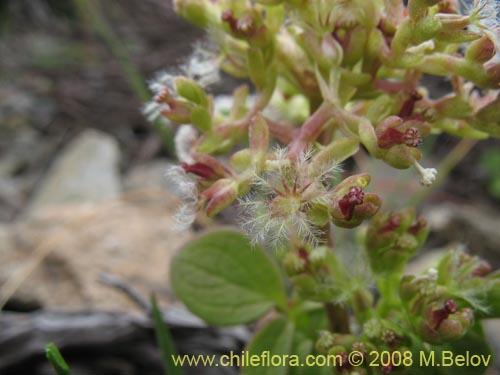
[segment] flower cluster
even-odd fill
[[[483,296],[496,293],[499,285],[485,264],[461,254],[459,260],[448,255],[436,269],[420,276],[402,276],[406,265],[425,241],[428,231],[426,222],[411,209],[379,214],[382,203],[378,195],[367,191],[371,176],[360,171],[349,176],[339,166],[356,154],[368,154],[398,169],[415,168],[425,188],[437,182],[438,170],[421,166],[421,146],[430,135],[445,132],[462,138],[500,137],[500,42],[498,2],[486,0],[408,0],[407,5],[401,0],[254,0],[174,0],[175,9],[183,18],[208,31],[218,53],[199,49],[181,70],[186,76],[163,74],[150,84],[155,97],[144,110],[151,117],[163,116],[179,126],[175,142],[180,165],[169,168],[169,179],[176,183],[183,203],[177,220],[186,227],[200,215],[214,216],[234,203],[239,205],[239,222],[254,243],[282,251],[281,263],[297,291],[296,299],[325,303],[327,314],[334,316],[348,302],[361,328],[361,335],[352,335],[345,314],[335,321],[344,322],[341,332],[322,334],[317,344],[318,351],[348,356],[354,349],[366,354],[373,348],[393,352],[414,344],[415,333],[426,343],[439,344],[460,339],[474,326],[477,315],[491,315]],[[376,299],[369,285],[349,273],[334,251],[334,227],[354,228],[374,218],[358,239],[381,298]],[[252,83],[254,95],[247,84],[237,88],[228,107],[221,110],[205,89],[218,78],[218,69]],[[452,90],[441,97],[432,96],[422,82],[423,75],[450,77]],[[340,374],[368,373],[369,369],[351,368],[346,364],[336,367]],[[399,370],[395,360],[380,369],[385,374]]]

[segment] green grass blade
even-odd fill
[[[57,375],[71,375],[70,369],[68,365],[62,356],[56,345],[52,343],[48,343],[45,348],[47,358],[53,367]]]
[[[157,341],[161,351],[163,364],[167,375],[183,375],[183,371],[181,367],[175,366],[171,356],[177,355],[176,348],[169,330],[157,305],[156,297],[153,294],[151,298],[152,313]]]

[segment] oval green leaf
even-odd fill
[[[225,230],[206,234],[186,244],[171,264],[171,283],[176,296],[186,305],[189,310],[210,324],[221,325],[236,325],[250,322],[257,319],[276,305],[283,307],[287,304],[284,286],[279,269],[267,254],[259,247],[252,247],[247,237],[241,233],[233,230]]]
[[[250,362],[253,355],[259,357],[259,363],[249,363],[253,366],[242,367],[242,375],[283,375],[287,374],[289,369],[286,365],[276,366],[271,365],[271,356],[280,356],[280,360],[283,360],[284,356],[291,353],[294,339],[294,327],[293,323],[284,317],[282,317],[272,321],[259,331],[250,343],[247,349]]]

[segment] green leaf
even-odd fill
[[[211,116],[209,112],[206,108],[198,106],[193,109],[191,115],[191,121],[193,125],[203,132],[210,130],[211,126],[211,120],[212,122]]]
[[[331,374],[331,368],[324,366],[320,367],[316,366],[307,366],[307,356],[314,353],[314,341],[303,333],[299,332],[293,322],[284,317],[279,317],[269,323],[258,332],[247,347],[249,364],[252,364],[252,355],[256,361],[253,365],[242,367],[242,375],[316,375]]]
[[[185,77],[178,77],[175,82],[178,95],[188,100],[205,108],[209,107],[209,101],[207,96],[205,92],[201,86],[193,80]]]
[[[57,374],[58,375],[71,375],[70,369],[68,365],[65,361],[57,347],[54,343],[48,343],[45,348],[47,358],[51,364]]]
[[[283,355],[291,354],[294,336],[294,324],[284,317],[281,317],[272,321],[257,333],[250,343],[247,349],[249,357],[257,356],[262,359],[266,352],[271,356],[280,356],[283,361]],[[247,366],[242,368],[242,375],[284,375],[288,373],[288,366],[272,366],[267,364],[265,358],[263,363],[261,362],[259,366]]]
[[[484,359],[489,360],[489,365],[493,365],[493,358],[491,350],[485,338],[481,323],[477,322],[474,326],[463,338],[456,342],[431,347],[426,349],[423,345],[414,348],[413,353],[413,365],[408,373],[412,375],[427,375],[431,373],[434,375],[480,375],[486,372],[487,367],[473,365],[472,362],[468,365],[462,362],[462,366],[457,366],[455,361],[451,366],[450,358],[462,360],[459,356],[471,358],[474,356],[483,356]],[[434,357],[434,362],[433,366],[431,360],[429,366],[424,365],[420,366],[421,352],[425,353],[424,357],[428,359]]]
[[[157,305],[156,297],[153,294],[151,298],[152,313],[157,341],[161,351],[163,364],[167,375],[182,375],[183,373],[182,367],[176,366],[173,361],[173,356],[178,355],[170,332]]]
[[[191,311],[209,323],[219,325],[235,325],[254,321],[264,314],[276,305],[286,309],[286,298],[283,281],[279,270],[268,255],[259,247],[252,247],[247,237],[241,233],[233,230],[224,230],[206,234],[188,243],[174,259],[171,265],[171,282],[175,293]]]

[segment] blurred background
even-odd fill
[[[172,254],[195,233],[172,231],[172,215],[177,205],[175,197],[167,191],[164,172],[173,155],[172,129],[165,123],[150,124],[141,113],[142,104],[150,98],[146,83],[159,71],[172,69],[185,61],[195,43],[206,36],[174,15],[170,0],[0,0],[0,310],[0,374],[51,374],[43,352],[44,344],[53,341],[60,347],[76,375],[161,374],[161,361],[148,315],[149,295],[155,292],[181,353],[218,353],[241,349],[248,337],[248,328],[222,329],[207,327],[175,303],[168,284],[168,266]],[[349,167],[371,172],[375,177],[371,189],[383,196],[385,208],[399,208],[415,203],[430,221],[432,233],[424,251],[411,265],[413,271],[421,269],[449,248],[463,246],[487,259],[496,269],[500,264],[500,149],[498,140],[460,142],[452,136],[432,136],[425,144],[427,155],[423,165],[437,167],[444,178],[436,190],[426,191],[419,186],[414,171],[398,172],[360,155]],[[213,95],[229,94],[238,82],[224,75],[221,82],[211,87]],[[487,328],[495,352],[500,356],[500,324],[492,320]],[[437,94],[449,89],[447,82],[429,78],[427,85]],[[221,374],[221,370],[201,368],[186,373]],[[226,367],[225,374],[237,373],[236,369]],[[230,209],[223,220],[232,221]]]

